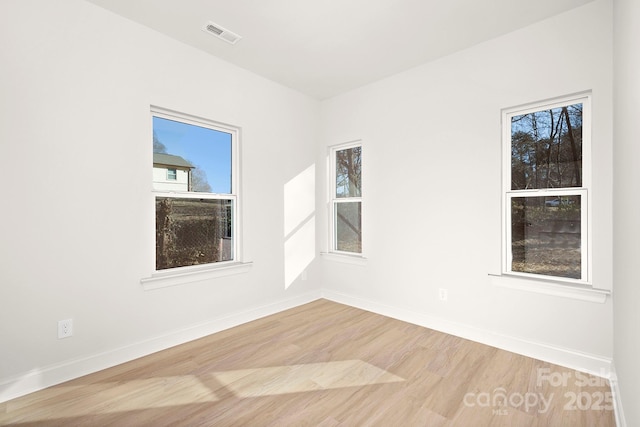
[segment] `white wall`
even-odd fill
[[[20,178],[4,190],[0,222],[0,400],[51,383],[170,344],[242,318],[243,313],[259,314],[283,308],[318,295],[312,255],[307,282],[292,274],[285,283],[284,185],[314,164],[318,132],[319,102],[238,68],[80,0],[3,0],[0,4],[0,148],[4,175]],[[154,208],[152,192],[152,138],[150,104],[242,127],[242,151],[245,260],[254,263],[249,273],[144,292],[139,279],[149,276],[154,267]],[[74,319],[74,337],[57,340],[57,320]],[[115,168],[123,173],[104,175],[101,171]],[[314,240],[304,243],[315,252]]]
[[[614,208],[616,220],[614,230],[614,273],[614,301],[615,305],[614,326],[614,350],[615,366],[627,425],[632,426],[640,425],[640,406],[637,401],[640,396],[640,337],[638,331],[640,323],[640,288],[636,269],[640,255],[640,200],[638,196],[640,147],[637,127],[640,114],[640,26],[640,3],[635,0],[614,0],[615,103],[614,107],[615,115],[614,138],[615,142],[614,155],[615,164]]]
[[[606,366],[613,353],[611,299],[598,303],[495,287],[487,275],[500,270],[500,108],[589,89],[593,91],[594,140],[594,285],[606,288],[612,283],[612,21],[610,1],[602,0],[322,103],[318,102],[195,50],[81,0],[3,0],[0,4],[0,143],[6,176],[20,175],[19,185],[6,189],[0,215],[0,402],[4,399],[263,314],[315,298],[323,286],[328,296],[526,352],[547,347],[551,358],[573,353],[578,361],[593,360],[591,367]],[[145,292],[139,280],[150,275],[154,265],[151,129],[150,104],[242,127],[245,260],[255,262],[249,273]],[[362,138],[365,143],[365,228],[368,263],[364,266],[316,260],[318,249],[326,250],[326,146]],[[617,225],[617,253],[629,251],[615,266],[627,269],[617,275],[618,300],[616,354],[619,373],[632,378],[620,384],[628,400],[639,394],[632,367],[639,353],[629,323],[637,318],[637,293],[630,268],[639,249],[623,237],[637,230],[635,204]],[[633,190],[634,176],[631,119],[619,126],[615,177],[626,180],[625,194]],[[56,320],[74,318],[74,337],[63,340],[56,339]],[[630,41],[620,46],[627,66],[638,62]],[[114,166],[128,173],[106,176],[93,172]],[[436,299],[440,286],[450,290],[446,305]],[[617,197],[617,214],[628,207],[628,197]],[[617,107],[625,109],[638,100],[629,94]],[[618,22],[631,7],[632,0],[623,0]],[[627,16],[625,31],[633,30]]]
[[[500,109],[591,89],[593,96],[593,246],[593,286],[606,289],[612,286],[612,52],[611,3],[601,0],[324,102],[322,106],[323,146],[319,153],[319,163],[326,164],[326,146],[362,138],[363,142],[363,187],[367,265],[363,266],[324,261],[324,286],[335,293],[336,298],[491,343],[563,363],[589,363],[592,370],[609,369],[612,352],[612,304],[609,296],[603,304],[494,286],[501,279],[490,279],[487,274],[501,272],[501,156]],[[438,288],[448,288],[448,303],[438,301]],[[319,237],[326,234],[327,215],[325,210]]]

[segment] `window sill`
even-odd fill
[[[240,262],[221,265],[211,265],[179,268],[153,273],[151,277],[143,278],[140,281],[144,290],[146,291],[189,283],[221,277],[244,273],[250,270],[253,264],[252,262],[241,263]]]
[[[504,274],[489,274],[491,284],[495,286],[508,288],[543,294],[563,297],[597,303],[603,304],[611,292],[606,290],[551,281],[552,280],[543,280]]]
[[[322,258],[331,261],[349,264],[355,265],[359,265],[363,266],[367,264],[367,258],[360,255],[353,255],[333,253],[325,253],[321,253]]]

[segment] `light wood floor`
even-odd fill
[[[513,426],[615,426],[608,383],[602,379],[389,318],[325,300],[314,302],[10,401],[0,404],[0,425],[93,426],[183,425],[190,426]]]

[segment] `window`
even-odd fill
[[[331,251],[336,253],[355,254],[362,254],[362,144],[348,144],[331,148],[331,174],[332,178],[331,201]]]
[[[504,168],[505,248],[505,273],[584,283],[589,281],[588,267],[589,241],[588,237],[590,169],[590,95],[580,95],[503,111]]]
[[[238,176],[237,165],[237,129],[199,118],[159,109],[152,109],[153,131],[153,188],[155,196],[155,215],[156,271],[206,264],[231,262],[237,259]]]

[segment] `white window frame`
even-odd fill
[[[329,170],[329,216],[329,254],[340,255],[357,258],[364,258],[365,249],[364,224],[364,203],[363,199],[364,191],[364,143],[360,140],[350,142],[329,147],[329,161],[330,165]],[[341,251],[337,249],[336,210],[337,203],[359,202],[361,211],[361,252],[355,252]],[[336,152],[361,146],[361,193],[360,197],[337,197],[337,184],[336,175],[337,171],[336,158]]]
[[[152,106],[150,118],[151,130],[153,117],[157,117],[206,128],[230,134],[231,138],[231,194],[223,194],[200,192],[159,190],[152,188],[152,199],[155,207],[156,197],[212,199],[223,200],[232,200],[233,205],[232,230],[233,236],[232,243],[233,259],[228,261],[221,261],[212,263],[156,270],[156,264],[155,255],[153,259],[153,268],[151,276],[141,279],[144,289],[149,290],[201,280],[246,272],[253,263],[243,261],[242,253],[241,198],[239,193],[241,188],[240,175],[240,128],[208,119],[167,109],[160,107]],[[155,222],[153,222],[153,246],[155,249]]]
[[[503,192],[502,223],[503,234],[502,257],[503,263],[502,274],[530,279],[556,282],[560,284],[592,286],[592,242],[591,238],[592,210],[590,191],[592,186],[591,157],[591,133],[592,125],[591,96],[590,92],[576,94],[528,104],[502,110],[502,125],[503,179],[502,186]],[[575,104],[582,103],[583,107],[582,116],[582,187],[571,187],[523,190],[511,190],[511,117],[520,115]],[[556,197],[559,196],[581,196],[581,278],[577,279],[554,276],[512,271],[511,266],[512,257],[511,228],[511,199],[515,197]]]
[[[175,168],[167,168],[167,180],[169,181],[173,181],[177,180],[177,169]]]

